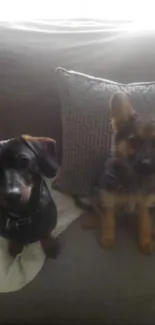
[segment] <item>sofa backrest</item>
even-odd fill
[[[86,27],[66,27],[61,22],[53,24],[35,25],[30,24],[24,25],[24,30],[22,24],[15,25],[5,25],[1,24],[0,29],[0,139],[5,139],[11,137],[18,136],[23,133],[28,133],[32,135],[52,136],[57,140],[59,159],[61,156],[61,150],[62,138],[60,112],[60,105],[55,74],[55,67],[60,66],[99,77],[110,79],[121,82],[148,81],[155,81],[155,33],[137,32],[134,33],[122,31],[117,28],[107,28],[102,25],[102,29],[95,25]]]

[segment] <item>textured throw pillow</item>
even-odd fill
[[[117,91],[124,91],[129,93],[133,104],[134,108],[145,116],[150,116],[155,115],[155,83],[142,83],[122,84],[102,79],[95,78],[90,76],[75,72],[66,70],[59,67],[56,71],[61,101],[62,132],[63,136],[62,143],[63,147],[62,152],[62,163],[59,174],[53,186],[54,188],[68,193],[74,195],[84,195],[88,196],[92,193],[97,173],[105,157],[109,155],[111,144],[111,128],[109,118],[109,103],[112,95]]]

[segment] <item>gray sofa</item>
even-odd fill
[[[88,21],[84,23],[79,21],[75,24],[71,22],[51,22],[12,24],[4,23],[0,25],[0,139],[18,136],[22,133],[28,133],[32,135],[38,135],[52,136],[57,140],[59,159],[61,163],[61,131],[60,106],[54,70],[57,66],[61,66],[99,77],[110,79],[121,82],[148,81],[155,81],[155,32],[129,32],[125,25],[112,23],[108,24],[100,21],[92,22]],[[92,231],[88,232],[81,229],[78,219],[60,238],[62,250],[59,258],[55,261],[48,260],[39,274],[32,283],[19,292],[8,294],[0,294],[0,323],[34,323],[72,323],[131,324],[155,324],[155,255],[145,256],[140,253],[130,232],[121,225],[119,229],[118,241],[115,248],[111,252],[101,250],[97,242],[97,234]]]

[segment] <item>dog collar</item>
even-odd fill
[[[8,231],[9,230],[12,228],[16,228],[16,230],[20,230],[18,229],[22,226],[28,225],[32,223],[31,217],[23,218],[17,220],[7,217],[5,227]]]
[[[27,211],[26,215],[24,217],[20,217],[18,213],[12,212],[11,211],[5,212],[5,228],[6,230],[10,230],[13,228],[17,230],[20,230],[23,226],[32,224],[32,218],[34,221],[35,216],[39,216],[38,215],[40,212],[39,202],[40,200],[40,196],[42,193],[43,188],[43,184],[42,179],[39,186],[39,192],[37,196],[37,202],[39,203],[35,204],[35,205],[31,211]]]

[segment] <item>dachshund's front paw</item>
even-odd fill
[[[60,248],[59,244],[56,239],[55,239],[51,237],[46,237],[48,238],[41,239],[41,244],[44,252],[46,256],[46,257],[50,258],[55,259],[57,258],[60,252]]]
[[[9,253],[12,257],[15,257],[22,252],[23,248],[23,244],[22,244],[19,242],[15,240],[10,240],[8,245],[8,249]]]

